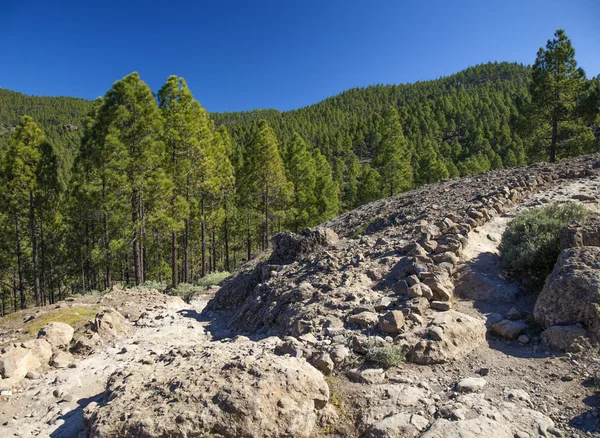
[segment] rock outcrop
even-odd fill
[[[42,328],[38,334],[38,338],[46,340],[51,345],[53,349],[63,349],[68,347],[73,338],[74,330],[70,325],[62,322],[50,322]]]
[[[154,365],[132,366],[116,373],[111,378],[101,403],[91,403],[84,411],[88,437],[110,436],[131,437],[180,436],[263,437],[314,437],[318,419],[329,398],[329,391],[322,374],[302,359],[278,356],[270,352],[280,340],[270,338],[255,344],[241,337],[238,342],[223,343],[218,342],[184,351],[174,350],[158,358]]]
[[[407,359],[412,362],[425,365],[443,363],[449,360],[463,357],[485,341],[486,326],[484,322],[452,310],[436,315],[427,327],[423,339],[419,341],[408,351]]]
[[[600,339],[600,246],[594,246],[600,242],[600,223],[597,219],[585,224],[572,224],[561,231],[561,252],[552,272],[546,281],[543,289],[536,302],[534,310],[534,318],[545,327],[569,325],[580,323],[587,329],[590,335]]]

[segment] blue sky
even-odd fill
[[[576,50],[576,59],[590,77],[600,74],[600,2],[596,0],[410,1],[299,0],[257,1],[153,1],[104,0],[94,2],[78,0],[0,0],[0,87],[38,95],[67,95],[91,99],[104,94],[113,82],[135,70],[156,92],[170,74],[184,76],[199,101],[210,111],[249,110],[259,108],[294,109],[314,103],[352,87],[432,79],[454,73],[469,66],[490,61],[514,61],[532,65],[539,47],[544,45],[557,28],[564,28]]]

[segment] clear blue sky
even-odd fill
[[[340,0],[214,1],[42,0],[0,0],[0,87],[38,95],[68,95],[91,99],[104,94],[113,82],[136,70],[155,92],[171,73],[183,76],[199,101],[210,111],[248,110],[258,108],[294,109],[314,103],[352,87],[432,79],[454,73],[469,66],[490,61],[514,61],[532,65],[539,47],[543,46],[557,28],[564,28],[576,49],[576,59],[590,77],[600,73],[600,0],[553,0],[377,1]]]

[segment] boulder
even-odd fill
[[[311,360],[312,365],[324,374],[329,376],[333,371],[335,366],[333,361],[331,357],[328,353],[324,352],[323,353],[319,353],[313,356]]]
[[[22,343],[21,346],[31,351],[35,357],[39,360],[41,364],[47,365],[49,362],[52,355],[52,348],[50,344],[46,340],[42,339],[34,339]]]
[[[59,351],[54,353],[50,361],[50,365],[56,368],[65,368],[73,363],[74,357],[69,353],[63,351]]]
[[[84,421],[88,437],[113,436],[168,436],[279,437],[283,436],[312,437],[317,435],[317,422],[329,399],[329,390],[322,374],[302,359],[272,355],[267,339],[256,343],[215,343],[199,345],[186,351],[184,358],[170,353],[159,356],[152,368],[132,364],[111,376],[102,400],[89,404],[84,410]]]
[[[397,310],[387,312],[379,317],[379,327],[382,332],[390,334],[399,334],[404,325],[404,316],[402,312]]]
[[[126,332],[126,322],[124,317],[117,311],[113,309],[106,309],[96,315],[92,325],[92,330],[97,333],[102,339],[113,339]]]
[[[38,335],[38,339],[44,339],[51,345],[53,349],[65,348],[68,347],[73,338],[74,330],[70,325],[60,322],[50,322],[39,331]]]
[[[554,326],[550,327],[543,332],[540,337],[542,342],[550,348],[557,350],[568,351],[577,351],[578,347],[576,341],[581,338],[585,338],[587,334],[586,330],[579,324],[567,326]]]
[[[425,365],[430,364],[442,363],[452,360],[458,359],[468,354],[479,345],[485,341],[486,326],[482,321],[461,313],[451,310],[437,314],[427,327],[427,332],[436,327],[441,328],[443,334],[440,339],[423,339],[417,343],[408,351],[407,359],[412,362]]]
[[[364,328],[370,328],[376,326],[378,323],[379,319],[377,314],[373,312],[368,311],[364,311],[357,314],[351,315],[349,316],[347,321],[351,324],[355,324],[359,325]]]
[[[10,381],[15,383],[23,379],[29,371],[33,371],[41,366],[40,360],[32,350],[18,346],[8,348],[6,352],[0,356],[0,373],[3,379],[9,379]]]
[[[585,246],[569,248],[562,251],[536,302],[534,309],[534,316],[537,322],[546,327],[557,325],[569,325],[580,323],[584,325],[593,336],[599,337],[600,333],[600,247]]]
[[[287,231],[276,234],[272,239],[273,252],[271,257],[273,261],[288,263],[302,258],[309,254],[313,253],[318,247],[330,247],[335,245],[339,241],[339,237],[331,228],[317,227],[312,229],[308,228],[301,231],[297,234]]]
[[[463,379],[457,383],[457,388],[458,392],[465,392],[467,393],[472,392],[477,392],[483,389],[486,384],[486,380],[480,377],[472,377]]]
[[[336,345],[331,349],[330,354],[330,356],[334,363],[334,364],[338,365],[342,363],[347,359],[350,354],[350,350],[346,346],[342,345]]]
[[[517,339],[522,332],[529,327],[528,324],[523,321],[513,321],[505,319],[493,325],[492,325],[491,329],[494,334],[501,337],[508,339]]]
[[[415,438],[428,426],[429,422],[426,418],[416,414],[402,413],[398,413],[387,417],[375,423],[371,424],[361,436],[361,438],[394,438],[398,437],[409,438]]]

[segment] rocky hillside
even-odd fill
[[[561,255],[539,298],[521,286],[505,281],[498,259],[498,245],[503,230],[517,212],[554,202],[581,202],[598,217],[600,213],[600,155],[592,155],[552,165],[542,164],[447,181],[366,205],[314,229],[276,235],[271,249],[230,276],[219,288],[194,296],[189,303],[156,292],[114,291],[101,297],[87,297],[61,304],[63,311],[76,306],[91,306],[100,313],[88,324],[56,334],[51,323],[36,332],[31,324],[49,320],[52,309],[18,314],[20,319],[0,323],[3,352],[0,361],[2,396],[0,423],[9,435],[66,437],[77,436],[362,437],[571,437],[600,436],[600,399],[595,389],[600,383],[597,337],[600,324],[599,228],[597,219],[563,229]]]

